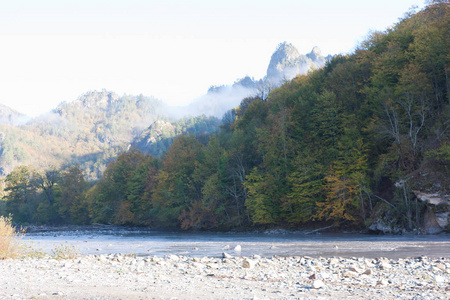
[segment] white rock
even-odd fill
[[[225,252],[223,252],[222,257],[224,258],[228,258],[229,259],[233,257],[229,254]]]
[[[243,264],[242,262],[242,266],[243,268],[247,268],[251,269],[254,268],[255,264],[256,266],[256,261],[249,259],[244,259]]]
[[[367,268],[371,268],[375,266],[373,263],[366,259],[365,262],[366,269]]]
[[[166,258],[172,261],[176,261],[175,262],[179,261],[180,258],[176,255],[168,255]]]
[[[312,284],[312,288],[315,289],[319,289],[325,287],[325,285],[323,281],[321,280],[314,280]]]
[[[234,251],[239,252],[241,252],[242,249],[240,245],[236,245],[238,246],[235,246]]]
[[[378,284],[381,285],[387,285],[390,283],[385,279],[383,279],[379,281]]]
[[[436,275],[434,278],[434,279],[436,282],[437,283],[444,283],[446,281],[444,277],[439,275]]]

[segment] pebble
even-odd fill
[[[179,255],[136,257],[119,254],[82,256],[72,260],[55,260],[49,257],[38,259],[15,259],[0,261],[0,274],[8,274],[8,276],[0,276],[0,299],[19,298],[36,298],[60,296],[69,299],[100,299],[119,298],[121,294],[133,299],[155,298],[204,299],[226,298],[231,299],[271,298],[284,299],[298,298],[300,291],[305,299],[340,299],[347,298],[370,299],[392,299],[397,298],[424,299],[449,298],[447,289],[450,276],[447,272],[448,259],[443,258],[438,259],[420,257],[391,260],[386,259],[342,258],[284,257],[277,256],[270,258],[253,255],[249,257],[235,257],[224,252],[222,257],[190,257]]]
[[[325,286],[324,282],[321,280],[314,280],[312,284],[312,288],[314,289],[318,289],[326,287]]]

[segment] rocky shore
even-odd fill
[[[252,257],[234,257],[224,252],[222,258],[205,257],[201,258],[170,255],[163,257],[136,257],[119,254],[81,256],[71,259],[58,260],[50,256],[41,258],[12,259],[0,261],[0,299],[339,299],[343,298],[372,299],[450,299],[450,259],[422,257],[391,260],[384,258],[370,259],[366,258],[280,257],[263,258],[256,255]]]

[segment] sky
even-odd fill
[[[64,101],[72,101],[87,91],[104,89],[123,94],[154,96],[173,105],[183,105],[206,93],[207,89],[213,85],[230,84],[246,75],[259,79],[265,76],[270,59],[278,44],[284,41],[291,43],[303,54],[309,53],[314,46],[318,46],[324,55],[352,53],[355,47],[365,39],[370,31],[383,31],[397,22],[413,6],[424,8],[424,0],[379,0],[375,1],[353,0],[276,0],[271,1],[259,0],[191,0],[187,1],[175,0],[32,0],[6,1],[0,0],[0,103],[33,117],[49,111]]]

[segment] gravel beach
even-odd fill
[[[119,254],[78,256],[77,258],[57,260],[49,256],[44,258],[11,259],[0,261],[0,299],[341,299],[345,298],[358,299],[450,299],[450,259],[421,257],[400,259],[368,258],[277,257],[263,258],[258,256],[248,257],[234,257],[225,252],[223,258],[205,257],[186,257],[177,255],[136,257]]]

